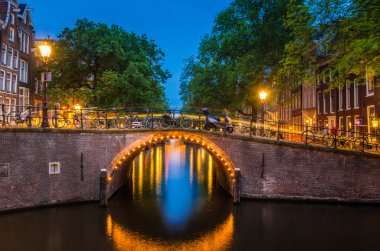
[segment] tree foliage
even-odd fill
[[[163,84],[170,77],[170,73],[163,69],[163,62],[164,54],[153,41],[148,39],[145,35],[140,36],[127,32],[117,25],[108,25],[101,23],[95,23],[85,19],[77,21],[74,28],[65,28],[54,45],[54,57],[50,65],[54,74],[50,92],[54,99],[64,103],[81,102],[86,105],[105,106],[166,106],[166,101]]]
[[[334,74],[333,87],[342,84],[348,74],[354,74],[361,77],[366,74],[378,75],[380,70],[380,0],[234,0],[229,7],[217,16],[212,32],[204,37],[200,45],[197,55],[185,61],[181,82],[181,96],[185,104],[189,106],[195,105],[225,107],[256,106],[258,91],[264,86],[270,88],[273,93],[288,89],[294,83],[301,83],[306,82],[315,83],[315,77],[319,67],[318,59],[322,58],[329,58],[329,64]]]

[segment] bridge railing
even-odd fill
[[[88,108],[48,107],[47,112],[47,117],[50,128],[55,128],[64,129],[68,128],[89,129],[110,129],[129,130],[146,128],[152,130],[164,128],[178,128],[198,130],[205,130],[205,117],[202,113],[200,108],[190,109],[170,109],[160,108],[130,107],[103,109],[97,108]],[[324,126],[317,126],[305,124],[289,123],[279,120],[272,120],[264,119],[260,116],[242,116],[237,113],[230,112],[232,121],[234,134],[250,137],[266,138],[278,141],[287,141],[319,145],[327,147],[351,149],[351,150],[360,151],[380,152],[380,134],[377,127],[371,126],[356,125],[347,130],[334,128],[330,129]],[[0,127],[7,127],[37,128],[42,126],[43,116],[42,107],[38,106],[20,106],[0,104]],[[209,130],[222,133],[226,133],[226,121],[222,118],[217,125]],[[222,112],[226,111],[213,112],[220,117]]]

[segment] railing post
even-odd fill
[[[250,123],[250,137],[252,137],[252,133],[253,129],[252,130],[253,120],[253,114],[252,112]]]
[[[280,120],[278,120],[277,133],[277,141],[279,141],[280,137]]]
[[[2,116],[2,126],[5,127],[6,125],[6,121],[5,108],[5,104],[1,104]]]
[[[32,127],[32,119],[31,106],[29,106],[27,107],[28,111],[27,122],[29,128]]]
[[[57,119],[58,115],[57,110],[57,106],[54,106],[54,127],[57,128],[58,126],[57,122],[59,121]]]
[[[83,110],[81,107],[80,112],[80,125],[81,129],[85,128],[83,126]]]
[[[364,144],[365,140],[365,134],[366,133],[362,132],[362,147],[361,151],[364,152],[365,150],[365,142]]]
[[[306,131],[305,140],[305,144],[308,144],[308,126],[306,123]],[[302,135],[301,136],[302,138]],[[302,139],[301,138],[301,140],[302,140]]]

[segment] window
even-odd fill
[[[322,112],[323,107],[323,103],[322,99],[323,100],[322,94],[319,90],[318,94],[318,98],[317,101],[318,105],[317,103],[318,114],[321,114]]]
[[[29,53],[29,44],[30,36],[25,33],[26,32],[20,31],[19,30],[20,47],[20,51],[24,52],[25,53]]]
[[[7,45],[3,44],[2,43],[1,54],[1,59],[2,65],[6,65],[7,57],[6,53],[7,51]]]
[[[355,80],[354,83],[354,108],[359,108],[359,85],[358,80]]]
[[[12,12],[11,17],[11,24],[14,25],[15,23],[15,16]]]
[[[323,113],[326,114],[327,114],[327,106],[328,94],[325,90],[323,93]]]
[[[19,52],[15,50],[14,49],[13,62],[13,67],[14,69],[18,69],[19,57]]]
[[[0,90],[5,91],[5,73],[4,71],[0,71]]]
[[[339,125],[338,125],[340,129],[341,129],[345,128],[343,126],[344,121],[343,117],[339,117]]]
[[[15,38],[14,29],[13,28],[9,28],[9,30],[8,37],[10,41],[14,42],[14,36]]]
[[[330,96],[329,94],[330,98],[330,113],[334,113],[335,111],[335,96],[333,90],[330,90]]]
[[[16,99],[14,98],[12,99],[12,103],[11,107],[12,111],[16,111]]]
[[[344,94],[343,88],[342,86],[339,86],[339,110],[343,110],[343,92]]]
[[[6,98],[6,102],[5,103],[6,107],[5,108],[5,112],[6,114],[10,113],[11,109],[11,99],[10,98]]]
[[[29,89],[20,87],[19,90],[19,106],[20,106],[22,111],[25,111],[27,107],[29,104]]]
[[[17,93],[17,75],[15,74],[13,74],[12,83],[12,91],[13,93]]]
[[[60,174],[60,162],[50,162],[49,165],[49,174]]]
[[[6,76],[6,90],[7,92],[11,92],[12,88],[11,87],[11,81],[12,75],[9,73],[7,73]]]
[[[350,100],[351,94],[351,82],[347,82],[346,85],[346,109],[351,109],[351,104]]]
[[[375,83],[375,77],[371,76],[366,78],[366,86],[367,96],[371,96],[374,95]]]
[[[349,133],[350,132],[352,127],[351,116],[347,116],[346,119],[346,128],[347,136],[350,136]]]
[[[21,59],[20,62],[20,82],[27,83],[28,79],[28,63],[25,61]]]
[[[7,63],[7,67],[11,68],[13,64],[13,48],[8,48],[8,52]]]
[[[367,108],[367,112],[368,130],[369,133],[373,133],[374,135],[375,131],[375,128],[372,127],[372,121],[375,116],[375,107],[373,104],[372,106],[368,106]]]

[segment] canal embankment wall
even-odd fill
[[[160,133],[160,131],[121,131],[103,130],[99,131],[39,129],[0,129],[0,211],[82,201],[95,201],[100,199],[100,170],[106,168],[115,156],[129,145],[143,137]],[[378,155],[350,152],[292,143],[250,138],[225,134],[184,131],[189,134],[199,135],[218,146],[229,159],[236,169],[240,169],[240,193],[242,198],[311,200],[379,203],[380,199],[380,159]],[[115,179],[122,183],[127,175]],[[51,175],[51,171],[59,172]]]

